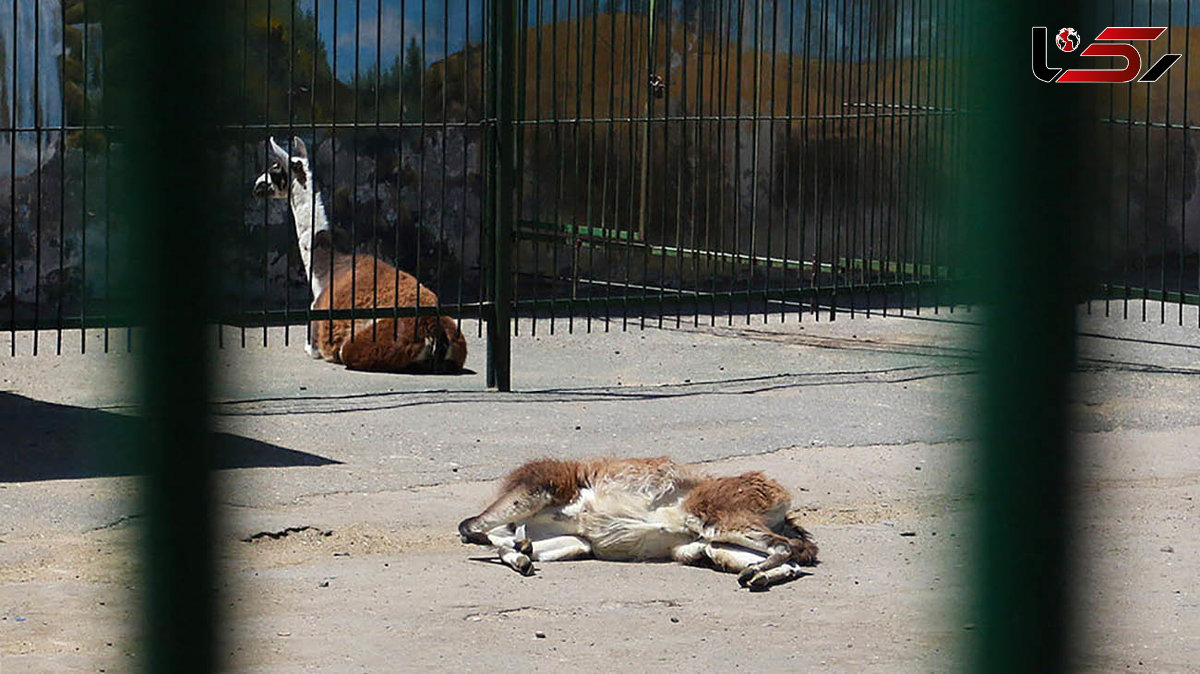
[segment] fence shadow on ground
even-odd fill
[[[0,482],[28,482],[49,480],[128,476],[136,474],[134,458],[126,449],[131,447],[144,421],[135,417],[85,408],[44,402],[6,392],[0,392],[0,428],[6,429],[0,444]],[[227,433],[214,433],[216,449],[215,469],[337,465],[335,460]]]

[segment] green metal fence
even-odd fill
[[[902,311],[947,298],[948,282],[961,276],[952,264],[956,233],[940,195],[956,162],[953,146],[960,88],[953,67],[959,46],[949,26],[956,8],[944,2],[786,2],[642,3],[640,11],[606,11],[597,3],[523,2],[517,33],[518,93],[516,116],[518,159],[514,259],[517,311],[537,318],[530,330],[604,326],[690,321],[796,315],[805,310]]]
[[[963,300],[965,225],[948,186],[969,161],[961,146],[965,6],[948,0],[645,1],[529,0],[493,6],[480,0],[245,0],[219,5],[218,93],[210,103],[222,132],[211,141],[221,179],[211,195],[193,195],[181,178],[178,200],[211,199],[219,276],[212,321],[239,327],[239,343],[270,340],[266,326],[285,325],[284,343],[310,338],[311,320],[440,313],[486,322],[493,385],[497,368],[507,370],[507,336],[521,324],[533,332],[795,317],[936,310]],[[103,328],[106,348],[130,348],[132,339],[120,292],[133,268],[121,255],[131,235],[113,183],[126,163],[127,130],[114,116],[112,97],[129,79],[114,65],[131,46],[110,30],[114,9],[99,0],[15,1],[5,5],[0,95],[0,275],[0,321],[8,331],[33,330],[31,350],[61,349],[63,330]],[[1155,87],[1096,87],[1090,110],[1101,123],[1107,197],[1088,207],[1095,224],[1081,240],[1102,271],[1090,308],[1146,320],[1168,321],[1168,306],[1196,303],[1200,278],[1196,218],[1189,7],[1185,3],[1101,2],[1096,21],[1171,25],[1165,37],[1138,46],[1150,60],[1167,51],[1185,55]],[[372,306],[337,312],[315,312],[287,206],[254,199],[249,187],[262,169],[268,136],[306,141],[338,247],[396,264],[439,293],[438,308]],[[181,136],[169,153],[196,152],[195,141]]]
[[[958,164],[959,82],[954,66],[962,46],[952,26],[962,11],[946,0],[823,2],[524,0],[517,3],[314,0],[246,0],[214,9],[222,28],[212,66],[221,80],[210,105],[220,130],[204,149],[182,136],[166,153],[214,152],[219,182],[200,196],[181,174],[178,201],[210,200],[218,277],[211,321],[239,327],[234,343],[270,342],[267,326],[284,325],[284,343],[310,338],[312,320],[435,314],[480,317],[487,326],[489,383],[506,389],[509,335],[521,324],[536,332],[791,316],[812,312],[903,312],[953,303],[961,232],[943,195]],[[9,155],[0,257],[0,312],[9,331],[33,330],[32,350],[61,347],[63,330],[104,329],[106,348],[130,348],[132,316],[121,309],[130,232],[114,184],[125,166],[128,129],[114,117],[112,99],[129,77],[114,66],[130,47],[112,30],[112,3],[66,0],[55,15],[42,3],[12,3],[1,133]],[[314,310],[288,207],[256,199],[249,188],[265,166],[265,140],[306,142],[337,246],[408,270],[439,295],[438,307],[368,306],[338,311]],[[37,40],[57,34],[56,53]]]

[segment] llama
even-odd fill
[[[438,297],[409,274],[373,256],[353,256],[334,251],[331,231],[304,144],[299,138],[292,138],[290,155],[270,137],[267,150],[267,170],[255,180],[253,191],[257,197],[289,198],[302,262],[312,285],[312,309],[388,308],[438,305]],[[345,365],[348,369],[395,372],[454,372],[462,369],[467,355],[467,344],[455,321],[450,317],[425,315],[417,317],[362,319],[317,319],[311,325],[312,342],[304,345],[309,356]]]
[[[539,460],[525,464],[508,475],[497,499],[480,514],[458,524],[462,542],[495,547],[502,562],[524,575],[533,575],[533,563],[588,557],[617,561],[673,561],[684,564],[709,565],[720,570],[738,574],[739,585],[756,591],[803,576],[802,566],[816,565],[818,548],[790,508],[790,495],[784,487],[757,471],[733,477],[712,477],[664,457],[644,459],[595,458],[581,461]]]

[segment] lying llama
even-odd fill
[[[526,576],[533,574],[533,561],[547,562],[591,556],[614,561],[675,561],[683,564],[712,565],[716,569],[737,574],[740,585],[756,590],[803,576],[802,567],[816,564],[817,547],[790,509],[790,495],[781,485],[756,471],[733,477],[713,477],[665,458],[641,459],[598,458],[581,461],[538,460],[525,464],[508,475],[498,498],[479,515],[459,523],[462,542],[493,546],[504,563]]]
[[[304,268],[311,281],[314,309],[386,308],[395,307],[436,307],[439,298],[410,275],[375,257],[348,255],[334,251],[322,199],[315,183],[304,143],[298,137],[292,140],[291,155],[270,138],[267,144],[267,170],[254,181],[254,195],[269,198],[289,198]],[[467,343],[452,317],[427,315],[418,317],[355,319],[314,320],[311,327],[313,343],[305,345],[310,356],[346,365],[349,369],[397,372],[453,372],[461,369],[467,356]]]

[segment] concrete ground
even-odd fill
[[[421,377],[350,372],[303,356],[303,331],[256,331],[223,330],[213,411],[225,448],[220,475],[222,648],[229,670],[255,672],[606,669],[622,671],[680,671],[698,666],[783,671],[941,671],[961,669],[968,658],[975,620],[966,604],[972,508],[971,395],[976,314],[943,310],[911,318],[733,320],[622,332],[594,322],[592,334],[565,334],[566,323],[523,325],[514,345],[513,394],[484,391],[482,338],[472,340],[471,375]],[[19,355],[0,337],[0,671],[128,671],[138,656],[135,482],[114,458],[98,455],[96,437],[130,432],[133,408],[124,332],[113,332],[107,356],[102,333],[88,333],[85,356],[77,332],[63,335],[63,355],[53,355],[57,336],[42,334],[34,358],[30,333],[17,334]],[[1082,315],[1075,423],[1081,444],[1081,621],[1078,662],[1086,670],[1194,671],[1200,660],[1200,458],[1200,329],[1194,308],[1177,324],[1177,308],[1136,304],[1131,320],[1105,316],[1102,303]],[[537,576],[524,578],[458,541],[454,525],[486,504],[499,477],[528,458],[668,455],[720,475],[762,469],[790,488],[821,548],[822,563],[808,576],[760,594],[740,590],[733,576],[696,568],[583,561],[540,565]]]

